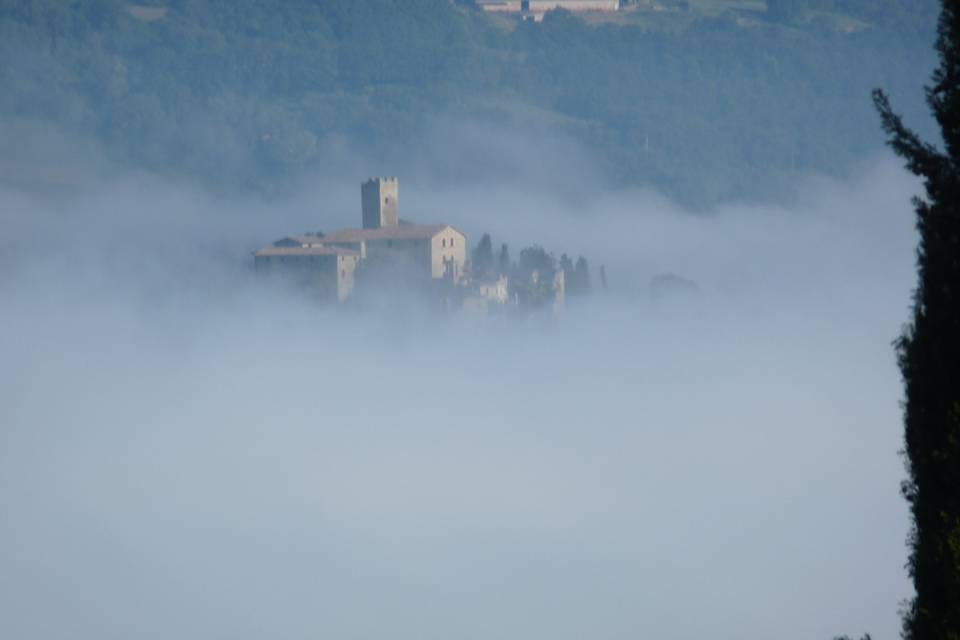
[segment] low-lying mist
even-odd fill
[[[841,633],[895,636],[899,601],[910,594],[905,572],[906,508],[900,497],[900,387],[891,344],[907,315],[915,244],[908,198],[918,185],[885,157],[846,183],[805,177],[796,207],[726,206],[708,215],[689,213],[650,191],[611,191],[588,184],[572,192],[561,177],[501,177],[450,186],[421,172],[401,181],[401,216],[421,222],[451,222],[475,240],[485,231],[515,252],[531,243],[590,259],[596,293],[567,307],[553,322],[495,322],[457,316],[437,318],[413,309],[388,315],[359,315],[264,286],[253,277],[250,252],[285,234],[357,224],[361,175],[320,180],[283,204],[231,201],[129,175],[76,193],[42,196],[8,190],[0,195],[0,354],[0,637],[9,638],[764,638],[827,639]],[[696,285],[652,296],[650,279],[668,273]],[[610,290],[599,291],[597,268],[606,265]]]

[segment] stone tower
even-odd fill
[[[399,222],[398,217],[398,208],[399,204],[398,195],[399,183],[396,177],[377,177],[368,180],[361,185],[362,212],[362,226],[366,229],[372,229],[389,226],[397,226]]]

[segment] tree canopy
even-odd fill
[[[478,10],[444,0],[235,0],[172,0],[149,8],[114,0],[8,0],[0,17],[0,127],[38,121],[101,140],[110,156],[128,165],[232,187],[275,189],[306,171],[324,171],[338,139],[372,158],[401,157],[421,141],[424,128],[435,116],[494,125],[509,131],[544,133],[576,141],[601,175],[619,184],[650,184],[678,198],[697,203],[779,193],[805,171],[841,174],[878,146],[862,95],[881,83],[903,99],[910,117],[920,118],[922,104],[909,98],[918,88],[915,69],[932,67],[935,58],[920,44],[935,22],[934,0],[817,0],[800,16],[782,20],[761,10],[632,12],[609,24],[591,24],[563,11],[550,12],[542,23],[501,24]]]
[[[913,524],[910,540],[909,568],[916,594],[904,616],[904,636],[907,640],[960,639],[960,0],[944,0],[938,28],[937,49],[941,60],[926,91],[927,102],[940,128],[944,149],[923,140],[892,109],[887,95],[878,89],[873,97],[893,149],[906,160],[908,169],[924,179],[926,194],[914,200],[919,238],[917,253],[918,281],[914,294],[913,318],[897,343],[899,362],[905,385],[905,450],[908,474],[902,490],[910,505]]]

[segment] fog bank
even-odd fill
[[[897,604],[910,593],[904,569],[907,514],[901,497],[899,381],[891,345],[908,313],[914,243],[909,198],[919,187],[888,158],[880,158],[846,183],[806,177],[796,207],[729,206],[707,215],[689,213],[650,191],[527,189],[519,178],[445,187],[422,173],[401,185],[401,215],[423,222],[450,221],[476,240],[486,231],[516,252],[527,243],[589,257],[593,271],[606,264],[612,287],[549,322],[501,323],[429,318],[415,310],[387,318],[318,307],[252,279],[249,251],[288,233],[356,224],[359,180],[322,179],[282,205],[232,201],[129,176],[73,195],[45,197],[10,191],[1,194],[0,317],[0,485],[0,636],[11,638],[425,638],[830,637],[843,633],[893,637],[898,631]],[[648,282],[666,272],[696,283],[697,292],[652,298]]]

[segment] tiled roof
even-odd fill
[[[317,241],[325,243],[347,243],[351,244],[369,240],[391,240],[428,239],[433,237],[450,226],[445,224],[435,225],[404,225],[383,227],[375,229],[345,229],[327,234],[321,238],[311,237],[312,241]]]
[[[279,247],[271,245],[256,252],[255,256],[260,257],[283,256],[321,256],[336,255],[359,256],[359,252],[349,249],[338,247],[315,246],[301,247]]]
[[[358,251],[335,245],[358,244],[365,241],[386,240],[410,240],[429,239],[448,228],[460,232],[449,225],[443,224],[428,225],[403,224],[396,226],[391,226],[374,229],[344,229],[324,235],[318,233],[283,237],[273,244],[256,252],[255,256],[284,256],[359,255]]]

